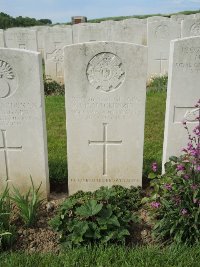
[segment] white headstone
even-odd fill
[[[23,28],[11,28],[9,29],[8,29],[4,32],[5,36],[5,44],[7,48],[16,48],[25,49],[29,50],[36,51],[38,50],[37,45],[37,39],[36,32],[37,31]]]
[[[0,29],[0,47],[5,47],[4,35],[4,31]]]
[[[47,143],[44,104],[44,93],[42,77],[42,68],[41,55],[36,52],[25,51],[27,50],[0,48],[0,111],[0,192],[4,189],[7,183],[11,189],[13,185],[22,192],[27,192],[31,184],[30,175],[36,188],[42,181],[41,190],[46,198],[49,193],[48,168]]]
[[[168,160],[170,156],[180,156],[182,148],[187,146],[188,140],[187,133],[182,124],[184,120],[188,121],[190,130],[194,129],[195,123],[195,119],[199,114],[194,106],[200,98],[200,51],[199,47],[200,41],[200,37],[191,37],[179,40],[171,41],[170,57],[169,68],[169,78],[167,94],[166,114],[165,121],[164,146],[163,147],[163,165]]]
[[[108,41],[108,37],[106,33],[106,26],[101,24],[102,23],[81,23],[79,24],[74,24],[72,28],[73,28],[73,42],[74,44],[79,43],[89,42],[96,41]]]
[[[182,37],[199,36],[200,36],[200,19],[187,19],[182,22]]]
[[[62,83],[64,82],[63,63],[63,48],[65,45],[72,44],[72,28],[71,26],[67,26],[64,28],[53,28],[48,31],[45,35],[45,73],[47,77],[58,82],[58,83]]]
[[[187,16],[183,14],[175,14],[177,15],[173,15],[170,17],[172,21],[177,21],[175,22],[181,23],[185,18],[186,20]]]
[[[158,16],[152,16],[147,18],[147,23],[157,22],[161,21],[166,20],[166,21],[170,19],[168,17]]]
[[[170,42],[171,40],[179,38],[181,34],[181,26],[179,23],[171,21],[160,21],[162,22],[158,22],[148,23],[148,35],[147,39],[148,45],[148,77],[152,76],[150,75],[166,74],[168,70],[168,62],[169,54]]]
[[[69,193],[72,194],[79,190],[89,191],[93,191],[97,189],[101,186],[121,185],[126,187],[142,185],[143,144],[144,138],[144,122],[145,106],[146,84],[147,58],[147,48],[143,46],[128,43],[106,42],[94,42],[69,46],[64,47],[65,56],[64,65],[65,70],[66,100],[67,128],[68,156],[68,173]]]
[[[44,58],[44,46],[45,34],[49,31],[47,30],[51,29],[50,27],[46,26],[36,26],[31,28],[34,30],[36,30],[37,37],[37,41],[38,51],[39,52],[41,53],[43,58]]]
[[[116,24],[112,26],[110,35],[111,41],[126,42],[128,42],[143,45],[147,45],[147,28],[146,24],[142,23],[137,23],[131,20],[122,20],[124,21],[116,22]]]

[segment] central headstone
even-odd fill
[[[147,48],[143,46],[128,43],[106,42],[95,42],[68,46],[64,48],[65,55],[64,61],[66,92],[67,129],[68,153],[68,171],[69,193],[72,194],[79,190],[88,191],[93,191],[97,189],[101,186],[121,185],[126,187],[142,185],[143,142],[144,136],[144,122],[145,106],[146,84],[147,60]]]

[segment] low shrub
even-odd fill
[[[46,77],[45,75],[44,78],[44,91],[46,96],[51,95],[62,95],[62,97],[65,93],[65,89],[64,84],[61,84],[51,79]]]
[[[141,189],[132,187],[131,189],[124,188],[120,186],[114,186],[110,188],[102,187],[94,192],[85,192],[80,191],[65,200],[60,209],[59,213],[50,223],[53,228],[60,233],[60,240],[65,246],[69,247],[78,246],[83,244],[104,243],[108,243],[112,242],[119,243],[124,243],[131,232],[134,223],[138,222],[138,217],[136,211],[139,208],[141,200]]]
[[[167,91],[168,76],[166,75],[162,75],[160,76],[153,76],[148,80],[147,85],[147,92],[152,91]]]
[[[183,149],[183,154],[179,157],[171,157],[169,161],[165,165],[165,175],[157,175],[157,166],[154,162],[152,166],[153,172],[148,176],[151,180],[151,185],[152,189],[151,196],[144,198],[142,202],[147,202],[149,206],[151,216],[155,221],[155,225],[153,229],[153,233],[156,239],[167,242],[173,242],[178,244],[183,243],[191,245],[199,244],[200,240],[200,99],[196,106],[198,113],[196,119],[198,121],[197,125],[194,129],[191,135],[187,126],[187,122],[183,122],[183,124],[188,133],[188,137],[189,141],[187,147]]]

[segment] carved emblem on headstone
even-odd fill
[[[196,23],[192,25],[190,31],[190,32],[193,36],[197,36],[200,35],[200,23]]]
[[[163,24],[161,25],[159,25],[155,30],[155,36],[160,39],[167,39],[169,36],[169,27],[167,25]]]
[[[87,71],[86,72],[88,80],[93,87],[97,90],[104,92],[111,92],[119,88],[122,84],[125,78],[125,72],[121,59],[116,55],[108,52],[104,52],[98,54],[91,59],[87,67]]]
[[[4,98],[8,97],[16,91],[17,87],[17,79],[16,74],[15,74],[13,69],[10,65],[10,64],[3,60],[0,60],[0,98]]]

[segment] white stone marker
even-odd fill
[[[168,160],[170,156],[179,156],[183,147],[186,147],[188,142],[187,133],[182,124],[182,120],[187,120],[189,123],[191,131],[195,125],[195,118],[197,117],[198,113],[194,106],[200,98],[200,37],[192,37],[190,38],[185,38],[180,40],[176,40],[171,42],[170,56],[169,69],[169,79],[168,83],[166,111],[165,124],[164,143],[163,150],[163,165]]]
[[[64,61],[66,94],[67,133],[68,151],[68,173],[69,193],[72,194],[79,190],[89,191],[93,191],[97,189],[101,186],[121,185],[126,187],[142,185],[143,144],[144,138],[144,122],[145,106],[146,84],[147,58],[147,48],[143,46],[128,43],[108,42],[95,42],[68,46],[64,47],[65,57]]]
[[[152,75],[156,75],[165,74],[168,72],[168,64],[169,52],[170,42],[171,40],[179,38],[181,34],[181,25],[177,22],[172,21],[168,20],[169,21],[165,21],[148,23],[148,30],[147,28],[148,35],[147,39],[148,45],[148,78]]]
[[[182,37],[199,36],[200,36],[200,19],[188,19],[182,22]]]
[[[0,191],[2,192],[7,183],[12,190],[12,184],[22,192],[26,192],[29,188],[31,184],[30,176],[32,176],[35,186],[38,187],[42,181],[41,191],[46,198],[49,193],[48,167],[47,141],[45,120],[44,101],[44,93],[42,77],[42,72],[41,55],[37,52],[31,52],[26,50],[1,48],[0,51],[0,135]]]
[[[4,31],[0,29],[0,47],[5,47],[4,33]]]
[[[103,25],[100,23],[82,23],[78,24],[74,24],[72,27],[73,31],[73,44],[86,42],[103,41],[107,41],[109,40],[107,35],[106,26],[107,25]]]
[[[128,42],[143,45],[147,45],[147,25],[143,23],[137,23],[133,20],[128,19],[130,20],[125,20],[118,22],[116,22],[113,26],[112,25],[110,37],[111,35],[111,41],[126,42]]]
[[[38,50],[37,45],[37,39],[36,32],[37,31],[28,29],[22,28],[12,28],[8,29],[4,32],[5,36],[5,41],[6,47],[11,48],[16,48],[25,49],[29,50],[36,51]]]
[[[168,17],[158,16],[152,16],[147,18],[147,23],[157,22],[165,20],[166,21],[170,19]]]
[[[45,48],[44,52],[45,56],[45,73],[47,77],[58,82],[62,84],[64,81],[63,59],[63,47],[68,44],[72,44],[72,30],[71,26],[66,26],[65,28],[61,28],[55,27],[49,30],[45,35]]]

